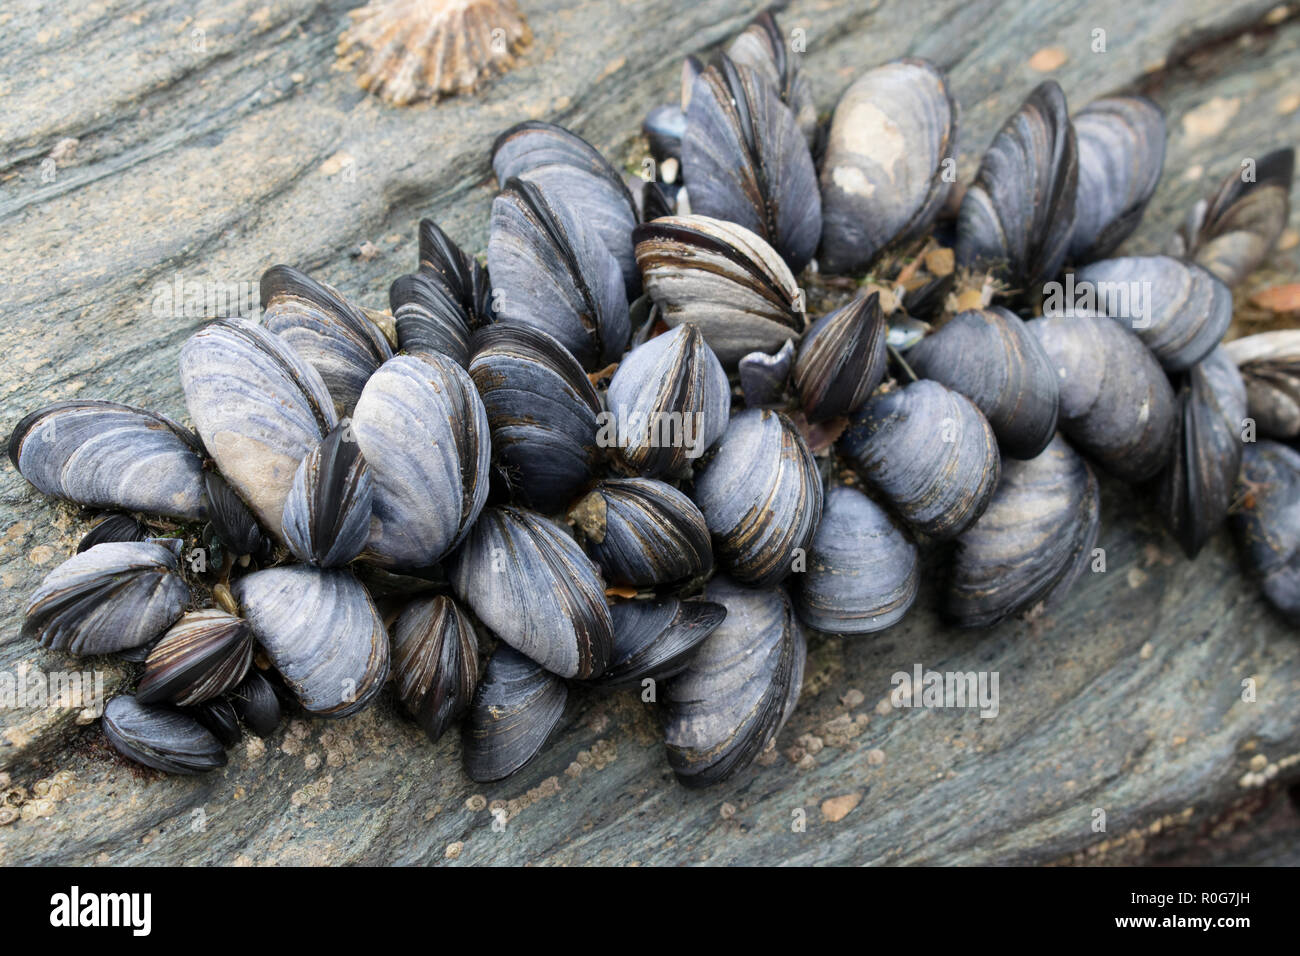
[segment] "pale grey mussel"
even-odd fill
[[[856,273],[865,270],[887,247],[919,237],[929,229],[942,208],[956,176],[954,156],[958,110],[942,71],[926,60],[902,59],[866,71],[845,90],[836,106],[821,167],[822,229],[818,266],[827,273]]]
[[[831,312],[816,321],[804,336],[793,371],[794,381],[805,414],[809,421],[817,422],[854,413],[862,406],[883,379],[886,369],[888,326],[881,311],[878,293],[872,293]]]
[[[860,634],[883,630],[901,620],[914,603],[919,585],[918,551],[914,542],[889,513],[857,489],[838,484],[827,491],[822,517],[808,551],[807,570],[796,576],[798,617],[805,625],[820,631],[837,634]]]
[[[24,609],[23,636],[37,640],[42,646],[79,655],[106,654],[150,644],[180,617],[191,596],[177,569],[183,543],[178,539],[152,539],[147,541],[103,543],[76,554],[49,573],[30,597]]]
[[[602,582],[594,564],[565,530],[538,514],[510,506],[486,507],[462,546],[450,557],[449,576],[455,593],[494,634],[547,669],[563,677],[589,678],[602,673],[608,663],[612,640],[612,625]]]
[[[258,554],[263,547],[264,538],[257,520],[245,503],[216,470],[204,471],[204,506],[212,531],[227,550],[236,556]]]
[[[143,541],[154,535],[145,523],[130,515],[121,513],[110,513],[81,538],[76,549],[78,554],[98,544],[110,542],[124,542]]]
[[[211,771],[227,764],[227,756],[219,740],[193,717],[169,707],[144,705],[127,694],[108,701],[103,714],[103,730],[110,744],[123,755],[135,762],[163,772],[179,774],[194,774]]]
[[[263,327],[243,320],[217,319],[197,331],[181,346],[180,375],[188,410],[204,446],[224,478],[253,511],[264,528],[278,535],[283,507],[299,463],[337,423],[334,402],[318,372],[282,339]]]
[[[435,564],[462,540],[486,501],[490,474],[490,442],[487,415],[470,375],[450,358],[433,354],[423,358],[399,355],[388,361],[367,382],[352,418],[352,431],[362,456],[369,465],[373,484],[370,535],[364,552],[367,559],[388,567],[419,568]]]
[[[1001,480],[990,504],[978,521],[958,537],[942,616],[961,627],[988,627],[1045,601],[1052,605],[1063,598],[1091,559],[1099,528],[1100,494],[1098,482],[1087,462],[1059,434],[1038,457],[1028,460],[1004,459]]]
[[[373,478],[350,421],[346,420],[338,425],[300,463],[283,510],[281,534],[290,551],[299,561],[324,567],[340,567],[355,558],[365,547],[370,532],[373,500]]]
[[[714,566],[709,530],[699,509],[685,494],[668,484],[653,479],[631,478],[602,480],[571,508],[569,517],[586,552],[599,567],[606,584],[645,587],[681,582],[709,573]]]
[[[347,569],[322,569],[306,565],[291,565],[257,571],[235,580],[231,588],[253,633],[307,712],[319,717],[344,717],[363,709],[381,689],[389,674],[389,640],[383,622],[366,588]]]
[[[1290,447],[1273,441],[1245,443],[1238,495],[1242,503],[1231,515],[1229,521],[1238,543],[1244,567],[1258,582],[1267,600],[1293,623],[1300,624],[1300,454]]]
[[[998,444],[989,422],[969,398],[935,381],[925,379],[875,394],[854,417],[839,442],[840,451],[850,458],[867,482],[887,500],[911,528],[933,538],[946,539],[961,533],[981,516],[1000,478]]]
[[[76,400],[55,403],[28,414],[17,424],[9,440],[8,454],[18,472],[43,493],[89,507],[142,512],[189,520],[203,518],[202,448],[193,434],[167,417],[116,402]]]
[[[753,352],[741,358],[738,364],[738,376],[745,405],[752,408],[784,406],[786,400],[785,395],[797,355],[793,340],[788,340],[777,352],[770,354],[759,351]]]
[[[725,619],[727,611],[723,605],[702,599],[683,601],[670,597],[658,597],[653,599],[618,601],[611,609],[614,638],[611,660],[606,670],[592,683],[605,690],[641,685],[644,699],[645,681],[657,682],[669,679],[684,670],[698,647]],[[658,700],[656,689],[650,700]]]
[[[430,740],[436,742],[450,724],[468,709],[479,680],[478,644],[473,625],[466,613],[447,595],[416,598],[405,606],[392,624],[392,670],[398,698],[404,711],[422,728]]]
[[[462,727],[463,754],[467,775],[476,782],[485,783],[501,780],[519,771],[537,755],[560,726],[565,715],[568,691],[563,680],[505,644],[499,644],[489,659]]]
[[[1038,456],[1052,439],[1057,427],[1059,397],[1058,374],[1037,340],[1017,315],[997,305],[983,310],[961,311],[912,347],[907,354],[907,363],[919,375],[939,382],[969,398],[987,418],[1003,453],[1022,460]]]
[[[590,372],[598,370],[619,359],[630,336],[629,308],[621,267],[595,230],[574,208],[549,196],[531,182],[511,178],[493,202],[488,258],[499,322],[537,327],[557,338]]]
[[[1208,538],[1226,518],[1234,494],[1241,465],[1244,429],[1247,411],[1245,386],[1235,365],[1222,347],[1218,347],[1181,377],[1177,398],[1175,434],[1168,464],[1156,479],[1156,507],[1187,556],[1194,558]]]
[[[1078,153],[1078,180],[1075,223],[1070,241],[1069,258],[1077,264],[1109,257],[1137,227],[1160,179],[1164,163],[1166,134],[1164,113],[1155,103],[1143,96],[1118,96],[1095,100],[1073,117]]]
[[[1131,331],[1112,319],[1075,310],[1077,314],[1039,318],[1028,323],[1058,373],[1060,393],[1060,429],[1077,448],[1121,480],[1138,483],[1154,476],[1167,462],[1174,435],[1175,404],[1173,390],[1154,356]]]
[[[341,415],[350,412],[369,376],[392,355],[392,350],[380,329],[358,308],[331,287],[289,266],[277,265],[263,273],[260,286],[264,326],[287,342],[292,349],[318,371]]]
[[[419,226],[419,271],[400,277],[390,285],[389,300],[399,347],[408,354],[424,357],[431,353],[446,355],[464,367],[468,363],[471,334],[493,320],[491,288],[486,270],[471,256],[465,253],[431,219],[422,219]]]
[[[492,459],[505,476],[514,496],[529,506],[550,514],[565,508],[595,476],[604,454],[597,442],[600,399],[581,365],[561,343],[540,329],[519,325],[493,325],[475,334],[469,372],[485,408],[490,431]]]
[[[695,324],[724,366],[732,369],[742,357],[754,351],[775,352],[788,340],[799,340],[806,324],[803,296],[790,269],[766,241],[740,225],[695,215],[664,218],[638,226],[635,234],[636,254],[648,294],[662,309],[662,318],[668,326]]]
[[[770,409],[746,409],[733,417],[713,457],[698,470],[691,495],[704,516],[714,542],[715,559],[719,567],[739,582],[761,586],[773,586],[788,576],[804,556],[821,516],[823,494],[821,478],[811,453],[795,426],[784,415]]]
[[[214,698],[232,689],[243,680],[252,663],[253,642],[247,622],[216,607],[187,613],[167,631],[149,653],[136,692],[137,701],[144,704],[169,702],[178,706],[187,706]]]
[[[1232,319],[1232,295],[1229,288],[1202,267],[1166,256],[1142,256],[1101,260],[1074,271],[1075,304],[1082,301],[1085,308],[1109,315],[1129,327],[1152,352],[1168,372],[1185,371],[1203,359],[1220,343]],[[1044,300],[1044,314],[1050,314],[1050,301]],[[1087,297],[1095,298],[1095,304],[1088,302]]]
[[[616,429],[612,444],[621,463],[632,472],[651,477],[679,474],[712,447],[725,431],[729,419],[730,389],[725,370],[697,327],[687,323],[652,338],[625,355],[609,385],[606,401]]]
[[[1259,433],[1271,438],[1290,439],[1300,435],[1300,330],[1287,329],[1267,332],[1235,339],[1224,346],[1228,355],[1237,365],[1245,382],[1250,416],[1255,420]]]
[[[796,275],[814,256],[821,233],[821,201],[811,154],[793,113],[781,100],[779,91],[750,66],[736,63],[723,53],[695,78],[689,101],[684,107],[687,123],[682,145],[682,165],[693,213],[736,223],[766,240],[782,257]]]
[[[1055,278],[1065,260],[1074,226],[1078,169],[1076,142],[1064,94],[1054,80],[1041,83],[999,131],[982,160],[976,179],[963,198],[957,225],[956,259],[960,266],[989,268],[1015,290],[1035,299],[1043,282]]]
[[[721,576],[711,580],[704,597],[726,608],[726,617],[699,646],[686,669],[669,681],[661,699],[668,760],[679,781],[692,789],[722,782],[748,766],[776,736],[799,696],[806,656],[805,639],[786,592],[779,588],[750,589]]]
[[[240,721],[259,737],[268,737],[274,732],[280,723],[282,712],[279,696],[270,681],[257,670],[251,669],[241,683],[232,690],[227,697]]]
[[[726,52],[734,63],[749,66],[777,91],[782,101],[791,111],[806,141],[811,145],[815,137],[817,125],[817,111],[810,84],[799,67],[798,51],[790,49],[772,10],[761,11],[746,28],[733,39]]]

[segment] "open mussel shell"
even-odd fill
[[[464,758],[467,775],[476,782],[485,783],[501,780],[519,771],[535,757],[560,726],[565,714],[568,692],[563,680],[507,645],[499,645],[489,659],[462,728]]]
[[[743,31],[736,36],[726,51],[733,63],[750,67],[774,89],[791,112],[806,141],[811,144],[816,133],[817,121],[817,110],[810,85],[799,67],[799,57],[793,54],[771,9],[760,12]]]
[[[1022,460],[1038,456],[1051,440],[1057,426],[1059,394],[1057,373],[1036,338],[1017,315],[996,305],[988,309],[960,312],[910,349],[906,361],[918,375],[939,382],[969,398],[988,419],[1003,453]]]
[[[813,324],[803,339],[794,368],[794,382],[808,421],[817,422],[851,414],[861,407],[883,379],[886,368],[888,326],[882,314],[877,293],[872,293],[831,312]]]
[[[716,62],[696,76],[688,105],[684,105],[687,121],[682,147],[683,174],[688,184],[692,212],[735,223],[765,239],[797,275],[815,254],[822,227],[820,193],[809,147],[791,110],[781,101],[779,90],[752,68],[719,53]]]
[[[1242,455],[1242,431],[1247,410],[1245,385],[1235,365],[1222,348],[1217,348],[1187,372],[1178,391],[1175,433],[1169,463],[1156,480],[1156,508],[1188,556],[1194,558],[1208,538],[1226,518],[1240,471]]]
[[[326,570],[304,565],[292,565],[258,571],[240,578],[232,589],[256,638],[308,712],[319,717],[343,717],[363,709],[382,687],[389,673],[389,640],[381,618],[367,591],[348,570]]]
[[[219,696],[242,682],[252,662],[253,643],[249,626],[241,618],[217,609],[206,609],[188,613],[173,625],[149,653],[136,694],[137,701],[144,704],[169,702],[179,706],[187,706]]]
[[[951,538],[969,527],[985,510],[999,478],[998,444],[989,422],[969,398],[935,381],[925,379],[874,395],[854,417],[839,443],[843,453],[853,460],[863,477],[878,490],[912,528],[937,539]]]
[[[482,400],[490,429],[492,458],[505,475],[514,493],[526,504],[549,514],[564,508],[595,475],[602,453],[596,442],[601,401],[581,365],[561,343],[539,329],[518,325],[493,325],[476,333],[469,373]]]
[[[535,183],[511,178],[493,202],[488,257],[499,322],[540,328],[560,341],[588,371],[596,371],[619,359],[631,333],[627,297],[620,265],[592,225],[586,222],[577,210],[543,192]]]
[[[773,248],[755,233],[732,223],[697,215],[662,218],[636,227],[636,255],[649,294],[662,310],[664,321],[670,326],[695,324],[724,366],[734,368],[739,359],[753,351],[776,352],[789,339],[798,340],[806,325],[802,295],[793,274]]]
[[[130,542],[143,541],[152,536],[150,529],[140,520],[130,515],[119,513],[114,513],[107,516],[82,537],[77,546],[77,554],[99,544],[113,542]]]
[[[1063,92],[1055,81],[1048,80],[1038,86],[998,133],[983,158],[976,179],[963,198],[957,225],[956,260],[961,266],[989,268],[1016,289],[1033,296],[1044,281],[1056,277],[1067,253],[1075,221],[1078,168],[1076,141]]]
[[[943,613],[945,618],[962,627],[988,627],[1044,601],[1054,602],[1062,599],[1089,561],[1099,530],[1100,498],[1099,485],[1089,465],[1058,435],[1040,455],[1031,460],[1004,459],[1001,480],[990,504],[979,520],[956,539],[956,546]]]
[[[263,545],[263,536],[257,520],[242,499],[216,471],[208,471],[203,474],[204,488],[204,506],[214,534],[232,554],[239,556],[258,553]]]
[[[241,721],[256,735],[263,738],[270,736],[280,724],[282,712],[279,696],[270,681],[258,671],[250,670],[244,680],[230,692],[227,698]]]
[[[459,550],[450,559],[449,574],[455,593],[495,635],[549,670],[564,677],[590,678],[602,673],[608,663],[612,640],[612,626],[601,580],[594,565],[570,535],[540,515],[514,507],[489,507],[484,511]]]
[[[573,507],[569,515],[588,554],[600,568],[606,584],[645,587],[683,581],[712,571],[713,561],[709,530],[700,511],[688,497],[671,486],[650,478],[602,480]]]
[[[181,547],[180,539],[154,540],[139,542],[112,542],[100,544],[73,556],[49,573],[30,597],[24,610],[23,636],[37,640],[42,646],[79,655],[107,654],[149,644],[179,618],[191,595],[177,568]]]
[[[201,702],[190,707],[184,708],[183,713],[195,720],[214,735],[224,748],[229,748],[238,744],[242,738],[243,733],[238,714],[230,698],[224,696]]]
[[[403,709],[425,732],[430,740],[436,742],[451,723],[467,710],[479,680],[478,644],[470,618],[450,597],[440,596],[415,599],[403,609],[392,625],[392,669],[398,697]]]
[[[41,492],[89,507],[135,511],[190,520],[202,518],[202,450],[194,435],[166,417],[127,405],[104,401],[75,400],[56,403],[30,413],[17,424],[9,440],[8,454],[16,469]]]
[[[1154,354],[1166,371],[1185,371],[1207,356],[1221,341],[1231,321],[1233,308],[1231,290],[1202,267],[1165,256],[1144,256],[1102,260],[1074,271],[1076,301],[1082,292],[1095,297],[1095,304],[1087,307],[1108,315],[1132,330]],[[1044,314],[1050,314],[1049,302],[1044,301]]]
[[[623,358],[609,385],[607,403],[619,430],[615,442],[621,462],[635,473],[653,477],[678,474],[717,442],[729,421],[730,388],[725,371],[695,325],[681,325],[636,347]]]
[[[912,606],[918,592],[918,552],[915,544],[887,512],[861,492],[846,486],[835,486],[827,492],[822,519],[810,545],[806,571],[798,576],[797,612],[804,625],[829,633],[860,634],[883,630],[900,620]]]
[[[614,644],[609,667],[592,684],[603,689],[613,689],[638,685],[647,680],[656,681],[667,680],[684,670],[697,648],[725,619],[727,612],[723,605],[707,600],[680,601],[675,598],[656,598],[652,600],[631,600],[618,602],[611,609],[614,632]]]
[[[1270,441],[1245,443],[1238,495],[1243,503],[1228,519],[1239,546],[1243,566],[1257,580],[1267,600],[1294,624],[1300,624],[1300,455],[1291,447]]]
[[[335,428],[300,464],[284,508],[282,523],[282,535],[290,551],[299,561],[324,567],[340,567],[362,552],[370,532],[373,495],[373,481],[369,467],[361,452],[350,422],[344,422]]]
[[[712,459],[698,471],[692,494],[713,536],[717,564],[739,582],[761,586],[775,585],[792,572],[795,561],[808,546],[822,514],[822,484],[813,456],[789,418],[769,409],[746,409],[733,417]]]
[[[1152,477],[1166,465],[1174,434],[1175,406],[1173,390],[1154,356],[1131,331],[1112,319],[1077,312],[1070,316],[1043,317],[1027,323],[1058,372],[1060,395],[1060,428],[1075,446],[1121,480],[1138,483]]]
[[[1099,99],[1091,103],[1073,117],[1078,153],[1077,215],[1069,245],[1069,258],[1078,264],[1108,257],[1137,228],[1147,205],[1155,191],[1163,169],[1166,135],[1164,112],[1155,103],[1143,96],[1122,96]]]
[[[793,341],[787,340],[780,350],[772,354],[753,352],[741,358],[738,364],[738,374],[745,405],[751,408],[778,406],[784,404],[786,390],[796,358],[796,351]]]
[[[352,433],[373,477],[372,518],[366,557],[387,567],[419,568],[434,564],[461,540],[487,500],[490,467],[490,442],[487,415],[469,374],[451,359],[433,354],[424,359],[398,355],[385,364],[366,384],[352,419]]]
[[[747,767],[777,734],[800,691],[806,652],[805,639],[785,592],[779,588],[747,589],[724,577],[715,577],[706,589],[705,598],[726,608],[726,617],[699,646],[688,666],[668,683],[662,699],[668,761],[680,783],[695,789],[721,782]]]
[[[833,115],[821,168],[822,228],[819,268],[828,273],[856,273],[865,270],[886,247],[920,236],[932,225],[951,189],[951,178],[944,178],[952,166],[958,112],[943,73],[928,61],[907,58],[871,69],[854,81],[843,93]]]
[[[242,320],[217,319],[197,331],[183,345],[180,356],[180,375],[187,406],[203,444],[228,482],[268,530],[279,532],[283,506],[299,463],[338,422],[332,398],[316,369],[299,356],[285,341],[261,326]]]
[[[1245,383],[1250,416],[1255,420],[1260,433],[1271,438],[1288,439],[1300,435],[1300,330],[1287,329],[1262,333],[1233,340],[1223,345],[1227,354],[1237,365]]]
[[[124,756],[142,765],[168,773],[195,774],[214,770],[227,764],[227,756],[219,740],[193,717],[169,707],[144,705],[131,696],[117,696],[107,703],[103,717],[103,730],[110,744]]]
[[[294,351],[317,370],[341,414],[347,414],[353,407],[367,378],[392,355],[392,350],[378,327],[359,309],[332,288],[289,266],[277,265],[263,273],[260,286],[264,326],[287,342]]]

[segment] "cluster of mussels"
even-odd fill
[[[433,740],[461,719],[465,765],[474,781],[502,780],[532,760],[563,720],[577,688],[636,687],[658,706],[672,770],[689,787],[718,782],[745,767],[771,743],[799,699],[806,654],[804,628],[852,636],[897,623],[918,595],[918,541],[954,541],[942,613],[957,626],[984,627],[1063,596],[1092,556],[1100,521],[1097,467],[1147,489],[1180,545],[1193,557],[1237,500],[1245,557],[1270,599],[1300,621],[1300,455],[1282,443],[1242,441],[1250,415],[1274,438],[1300,434],[1300,331],[1219,344],[1232,317],[1232,287],[1265,258],[1287,221],[1293,152],[1261,157],[1254,177],[1233,174],[1190,218],[1173,255],[1107,259],[1136,227],[1164,166],[1164,115],[1142,96],[1104,98],[1071,117],[1059,86],[1044,82],[1000,129],[959,203],[952,194],[957,106],[940,69],[916,59],[871,68],[846,89],[827,125],[819,125],[808,87],[771,14],[763,14],[709,64],[687,60],[680,103],[656,108],[645,120],[656,175],[643,183],[619,172],[581,138],[550,123],[524,122],[498,137],[486,270],[429,221],[420,223],[420,268],[391,284],[391,322],[294,269],[277,265],[262,278],[262,321],[216,320],[196,331],[180,350],[180,379],[194,431],[152,412],[104,401],[63,401],[25,417],[9,442],[13,464],[42,493],[114,512],[30,596],[23,633],[71,654],[120,654],[143,664],[135,694],[107,703],[103,728],[116,749],[147,766],[180,773],[218,768],[242,724],[265,735],[290,704],[319,717],[343,717],[369,705],[391,676],[399,703]],[[1150,288],[1140,322],[1109,307],[1045,311],[1042,290],[1068,267],[1078,284]],[[809,323],[797,277],[817,257],[817,271],[861,277],[876,268],[877,287]],[[950,248],[958,269],[921,274],[919,251]],[[485,631],[500,641],[481,668],[479,641]]]

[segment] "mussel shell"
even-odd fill
[[[488,507],[474,525],[462,546],[450,559],[449,574],[455,593],[494,634],[550,671],[564,677],[589,678],[604,672],[612,646],[612,625],[602,583],[594,565],[569,534],[541,516],[515,507]]]
[[[862,634],[886,629],[901,619],[912,606],[918,591],[918,551],[913,541],[886,511],[861,492],[846,486],[835,486],[826,493],[822,519],[810,545],[807,570],[796,577],[798,588],[797,609],[801,622],[814,629],[836,634]]]
[[[202,702],[191,707],[184,708],[184,713],[195,720],[214,735],[224,748],[229,748],[238,744],[242,738],[243,733],[237,713],[230,698],[224,696]]]
[[[125,756],[138,763],[167,773],[194,774],[211,771],[227,764],[227,755],[216,737],[192,717],[170,707],[143,705],[131,696],[118,696],[109,701],[105,708],[103,719],[104,734],[112,746]]]
[[[800,59],[788,50],[786,37],[777,22],[773,10],[761,11],[742,32],[737,35],[727,49],[727,54],[734,63],[750,67],[776,91],[785,105],[790,109],[805,140],[811,144],[816,133],[817,111],[810,84],[798,65]]]
[[[877,489],[912,528],[938,540],[954,537],[972,524],[983,512],[999,480],[999,457],[996,437],[987,419],[967,397],[927,378],[873,396],[854,418],[839,442],[842,452],[852,459],[866,480]]]
[[[307,712],[320,717],[343,717],[363,709],[381,689],[389,673],[389,640],[382,621],[367,591],[348,570],[325,570],[302,564],[261,570],[236,580],[232,589],[254,634]]]
[[[114,513],[107,516],[82,537],[77,546],[78,554],[98,544],[112,542],[127,542],[142,541],[152,536],[151,530],[141,521],[130,515],[119,513]]]
[[[164,416],[115,402],[78,400],[55,403],[27,415],[17,424],[9,440],[8,454],[16,469],[41,492],[90,507],[136,511],[196,521],[203,516],[201,447],[192,433]]]
[[[271,682],[257,670],[250,670],[244,679],[227,697],[240,720],[256,735],[263,738],[270,736],[277,728],[281,720],[282,712],[279,696]]]
[[[664,482],[643,478],[602,480],[574,506],[569,515],[588,554],[600,568],[607,583],[645,587],[681,581],[708,573],[714,567],[709,530],[699,509],[686,495]]]
[[[638,685],[646,680],[661,681],[676,676],[688,665],[696,649],[725,619],[727,611],[723,605],[703,600],[680,601],[675,598],[659,598],[648,600],[630,600],[617,602],[611,609],[614,638],[613,650],[609,666],[592,684],[603,689],[614,689]]]
[[[1293,438],[1300,434],[1300,330],[1287,329],[1262,333],[1233,340],[1223,345],[1227,354],[1237,365],[1245,382],[1250,416],[1255,420],[1260,433],[1273,438]]]
[[[1132,332],[1110,318],[1085,314],[1039,318],[1028,323],[1058,373],[1060,394],[1060,429],[1073,444],[1122,481],[1137,482],[1151,478],[1166,464],[1174,433],[1175,405],[1172,387],[1153,355]]]
[[[463,320],[470,331],[483,327],[494,319],[491,284],[487,272],[474,257],[466,253],[432,220],[427,218],[420,221],[418,240],[419,244],[420,274],[444,288],[451,299],[459,305]]]
[[[81,655],[113,653],[152,642],[178,619],[190,597],[189,589],[177,572],[181,541],[169,538],[167,543],[156,541],[102,543],[75,555],[48,574],[27,602],[22,634],[48,648]]]
[[[791,572],[800,551],[808,547],[822,514],[822,482],[811,453],[793,424],[783,414],[767,409],[746,409],[732,418],[713,458],[698,471],[692,494],[713,536],[717,564],[738,581],[764,587],[777,584]]]
[[[1018,316],[996,305],[986,310],[972,310],[958,313],[936,331],[916,344],[908,353],[907,362],[917,374],[939,382],[969,398],[988,419],[1003,453],[1015,458],[1028,459],[1038,456],[1051,440],[1056,430],[1059,400],[1058,377],[1042,347]]]
[[[263,537],[257,520],[244,502],[216,471],[206,471],[203,476],[204,486],[204,506],[215,535],[230,552],[237,556],[257,553],[262,547]]]
[[[663,696],[663,712],[668,761],[679,781],[687,787],[698,788],[721,782],[748,766],[777,734],[800,692],[806,648],[804,637],[785,591],[775,588],[757,590],[742,587],[723,577],[715,577],[705,592],[705,598],[726,608],[726,617],[700,645],[686,669],[669,682]]]
[[[463,746],[466,772],[473,781],[485,783],[503,779],[520,770],[536,756],[559,727],[564,716],[568,694],[564,681],[503,643],[498,646],[488,661],[462,728]]]
[[[882,314],[877,293],[871,293],[827,314],[812,325],[803,339],[794,368],[794,380],[807,418],[814,422],[851,414],[859,409],[884,378],[886,367],[888,326]]]
[[[335,428],[300,464],[284,508],[281,533],[290,551],[298,560],[323,567],[340,567],[356,557],[365,546],[370,530],[373,496],[373,479],[350,423],[345,421]]]
[[[392,668],[399,701],[407,714],[419,724],[430,740],[436,742],[450,724],[468,709],[479,680],[478,644],[472,623],[463,610],[448,596],[415,599],[403,609],[392,625]]]
[[[490,442],[487,416],[470,376],[449,358],[430,354],[426,359],[399,355],[388,362],[367,381],[352,420],[352,430],[361,453],[369,465],[373,481],[371,530],[365,553],[368,558],[387,567],[422,568],[436,563],[463,538],[485,503],[489,484]]]
[[[148,655],[136,694],[137,700],[143,704],[169,702],[179,706],[189,706],[218,696],[233,688],[243,680],[252,662],[253,643],[249,626],[240,617],[211,608],[188,613],[169,629]]]
[[[1030,460],[1004,459],[1001,480],[990,504],[978,521],[957,538],[948,591],[943,611],[945,619],[963,627],[989,627],[1044,600],[1051,604],[1063,598],[1090,560],[1099,529],[1100,487],[1089,465],[1058,434],[1040,456]]]
[[[1300,476],[1300,454],[1288,446],[1269,441],[1245,444],[1238,493],[1243,505],[1230,515],[1229,522],[1238,543],[1244,568],[1256,579],[1268,601],[1294,624],[1300,624]]]
[[[843,93],[833,115],[821,170],[822,230],[819,268],[828,273],[863,272],[887,246],[921,236],[933,223],[951,190],[951,181],[944,177],[954,155],[958,112],[943,73],[928,61],[905,58],[871,69],[856,79]]]
[[[681,325],[638,346],[624,357],[608,386],[607,401],[619,431],[617,443],[620,462],[637,474],[651,477],[678,474],[717,442],[729,421],[730,388],[725,371],[695,325]],[[678,433],[674,441],[673,428],[676,424]]]
[[[750,408],[768,407],[782,405],[785,399],[785,392],[796,358],[796,352],[793,341],[788,340],[777,353],[753,352],[741,358],[738,364],[738,374],[745,403]]]
[[[686,126],[686,117],[679,104],[660,104],[650,109],[645,116],[641,130],[648,140],[651,154],[657,163],[662,164],[669,158],[680,161],[682,140]],[[647,220],[654,217],[647,215],[643,218]]]
[[[422,271],[399,277],[390,286],[389,299],[399,346],[402,352],[424,359],[434,355],[446,356],[462,366],[468,365],[471,331],[467,316],[460,305],[440,282]]]

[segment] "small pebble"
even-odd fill
[[[865,700],[865,695],[859,690],[855,688],[850,688],[840,699],[841,703],[846,707],[851,709],[860,706]]]
[[[733,818],[737,812],[735,806],[728,802],[724,802],[720,808],[720,816],[725,820],[729,820]]]
[[[828,799],[821,804],[821,812],[825,820],[829,822],[838,822],[850,813],[861,802],[861,793],[851,793]]]
[[[885,760],[885,753],[879,749],[873,749],[868,751],[867,758],[869,765],[878,766],[882,764]]]
[[[1256,754],[1251,759],[1249,765],[1250,769],[1257,772],[1262,771],[1268,766],[1268,759],[1262,754]]]

